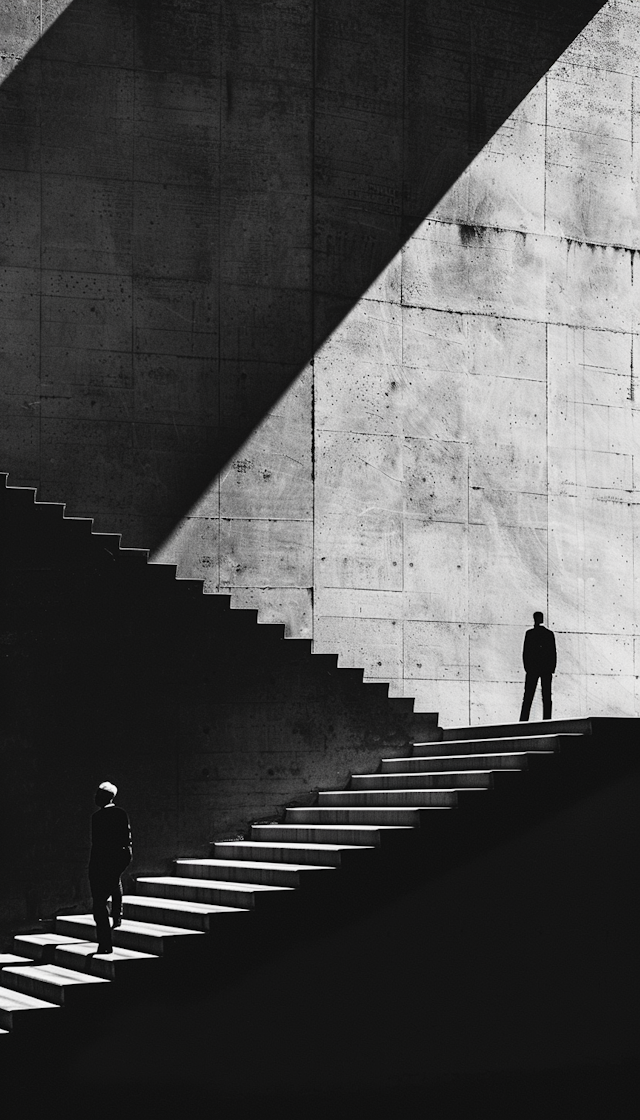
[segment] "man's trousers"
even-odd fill
[[[122,887],[120,878],[121,868],[111,867],[90,868],[89,878],[93,904],[93,915],[95,923],[99,949],[104,952],[110,952],[112,948],[112,939],[111,928],[109,920],[108,901],[111,897],[111,915],[115,922],[119,922],[121,917],[122,903]]]
[[[538,681],[539,679],[541,683],[543,709],[543,720],[551,719],[552,707],[551,689],[552,673],[546,673],[526,672],[524,694],[520,716],[520,721],[528,721],[531,707]]]

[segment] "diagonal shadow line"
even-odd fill
[[[5,393],[2,467],[14,483],[36,484],[42,500],[66,500],[68,513],[96,516],[96,528],[123,532],[123,543],[154,548],[165,539],[450,187],[603,4],[600,0],[385,0],[301,0],[296,4],[257,5],[250,0],[73,0],[0,88],[0,169],[8,211],[0,254]]]

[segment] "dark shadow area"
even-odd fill
[[[282,626],[257,626],[255,611],[230,611],[228,596],[203,596],[201,581],[176,581],[172,567],[145,564],[145,554],[119,550],[117,537],[90,534],[88,521],[62,519],[61,507],[34,506],[31,493],[0,487],[0,801],[5,871],[0,882],[0,952],[9,948],[12,932],[37,928],[39,919],[90,910],[87,872],[94,791],[99,783],[112,780],[120,789],[119,802],[131,815],[134,838],[133,874],[164,873],[177,855],[208,855],[211,841],[243,834],[252,819],[277,819],[287,803],[313,801],[313,788],[346,784],[350,771],[376,765],[385,749],[402,754],[416,737],[436,736],[435,716],[413,714],[412,700],[388,698],[388,686],[362,684],[362,670],[338,669],[336,656],[310,654],[310,642],[284,642]]]
[[[119,1116],[133,1120],[146,1116],[171,1117],[197,1110],[216,1120],[253,1120],[257,1116],[295,1115],[308,1120],[397,1120],[410,1116],[420,1120],[516,1120],[537,1120],[575,1115],[603,1120],[610,1116],[631,1117],[636,1114],[639,1102],[635,1059],[618,1065],[579,1065],[554,1069],[502,1070],[471,1076],[466,1075],[430,1081],[418,1088],[396,1085],[373,1091],[364,1087],[354,1090],[349,1087],[327,1093],[320,1085],[315,1091],[303,1094],[287,1093],[220,1096],[214,1082],[206,1088],[195,1089],[188,1079],[177,1089],[170,1088],[119,1086],[117,1073],[110,1083],[123,1094],[118,1107]],[[113,1108],[96,1086],[91,1115],[107,1118],[113,1114]],[[39,1101],[45,1106],[51,1099],[41,1092]]]
[[[208,1104],[213,1114],[249,1116],[265,1105],[305,1116],[457,1115],[453,1108],[472,1108],[466,1115],[494,1115],[497,1107],[514,1116],[570,1115],[569,1105],[623,1106],[632,1092],[637,1050],[637,921],[627,898],[638,851],[638,772],[624,776],[612,762],[600,787],[544,818],[531,828],[426,881],[416,868],[402,895],[378,888],[366,908],[296,944],[285,937],[281,950],[264,954],[251,952],[258,928],[235,937],[215,934],[208,965],[203,960],[191,973],[177,970],[172,984],[164,971],[160,986],[87,1019],[67,1024],[40,1057],[41,1083],[51,1095],[70,1083],[94,1093],[110,1067],[125,1105],[168,1107]],[[33,1048],[17,1049],[9,1074],[20,1083],[33,1060]]]
[[[0,88],[0,180],[6,215],[0,247],[0,314],[3,320],[2,463],[13,484],[37,484],[42,500],[65,500],[69,512],[96,516],[98,528],[123,532],[126,544],[155,547],[164,539],[431,209],[602,5],[592,0],[507,0],[503,3],[439,0],[313,0],[264,5],[248,0],[74,0]]]

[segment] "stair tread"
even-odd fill
[[[470,788],[473,789],[476,787],[458,786],[449,786],[445,787],[438,787],[431,790],[409,789],[395,789],[391,791],[380,790],[376,791],[343,790],[337,791],[322,791],[323,795],[332,796],[350,796],[359,795],[366,796],[368,792],[387,792],[391,795],[396,795],[405,792],[417,796],[425,793],[434,794],[440,794],[460,791],[462,789],[466,790]],[[469,771],[472,773],[493,773],[490,771]],[[308,808],[323,808],[322,804]],[[483,792],[482,787],[478,787],[477,792]],[[420,806],[414,806],[416,809]],[[424,806],[430,808],[433,806]]]
[[[40,934],[24,934],[18,935],[14,938],[14,942],[26,942],[35,946],[44,946],[51,945],[53,946],[71,944],[81,944],[82,940],[68,935],[51,932]]]
[[[395,757],[383,758],[382,763],[414,762],[418,761],[425,763],[449,760],[453,761],[466,759],[489,758],[525,758],[530,755],[552,755],[556,752],[552,750],[532,751],[525,751],[474,752],[464,754],[417,756]],[[357,774],[357,776],[370,776]]]
[[[196,886],[201,889],[214,889],[237,890],[249,893],[253,891],[290,891],[296,889],[290,887],[275,885],[246,883],[242,882],[231,882],[227,880],[213,880],[190,877],[168,876],[157,876],[153,877],[138,877],[137,882],[164,884],[171,886]],[[140,898],[149,896],[136,896]]]
[[[339,807],[332,806],[312,805],[314,806],[292,808],[286,811],[291,813],[302,812],[319,812],[323,814],[336,811]],[[397,812],[399,807],[385,806],[381,806],[369,807],[363,806],[360,811],[365,811],[373,813],[390,813]],[[430,805],[422,807],[429,810],[442,810],[450,808],[450,806],[437,806]],[[419,806],[407,807],[407,811],[418,811]],[[458,791],[435,791],[439,793],[448,792],[459,792]],[[393,827],[395,826],[381,825],[379,827]]]
[[[480,737],[440,740],[448,747],[457,744],[463,745],[473,743],[493,743],[498,744],[510,739],[516,740],[520,742],[543,741],[547,742],[560,737],[584,738],[584,734],[580,732],[551,732],[547,734],[538,734],[527,736],[506,736],[502,738],[498,736]],[[434,742],[428,740],[423,742],[417,741],[414,743],[414,747],[434,747]]]
[[[360,824],[355,827],[364,832],[378,832],[385,829],[410,829],[410,824]],[[355,826],[353,824],[314,824],[308,826],[318,829],[326,829],[327,832],[344,830],[346,832],[352,832]],[[292,824],[288,822],[280,824],[259,824],[257,828],[264,829],[303,829],[307,827],[307,824]]]
[[[25,964],[29,965],[33,963],[33,958],[28,958],[12,953],[0,953],[0,969],[4,969],[10,966],[17,966]]]
[[[201,932],[186,928],[146,922],[123,918],[120,926],[111,933],[116,935],[119,931],[135,933],[144,933],[151,936],[170,936],[197,935]],[[58,918],[84,925],[96,926],[92,915],[59,915]],[[135,896],[138,901],[142,896]]]
[[[428,777],[443,777],[461,774],[467,775],[474,774],[490,775],[496,772],[496,769],[487,768],[483,768],[459,770],[438,770],[433,773],[425,772],[423,776]],[[351,777],[364,778],[383,778],[391,776],[398,779],[403,777],[412,778],[421,776],[421,771],[395,771],[390,774],[377,772],[372,774],[355,774]],[[339,791],[342,792],[351,792],[349,791]]]
[[[575,719],[540,721],[526,721],[524,725],[529,733],[529,738],[533,735],[568,734],[584,735],[592,733],[591,717],[575,718]],[[515,723],[468,726],[443,729],[443,739],[447,741],[474,737],[474,733],[491,732],[500,733],[506,737],[528,737],[522,735],[523,723],[519,721]]]
[[[119,947],[114,947],[111,953],[98,955],[117,961],[150,960],[159,960],[158,956],[137,950],[133,950]],[[68,945],[60,946],[61,951],[84,957],[96,956],[95,942],[78,942],[73,945]]]
[[[59,986],[79,984],[99,984],[108,983],[102,978],[94,977],[84,972],[80,972],[53,964],[45,964],[22,967],[10,967],[2,971],[18,975],[24,975],[36,979],[40,979]]]
[[[375,832],[380,830],[409,829],[410,826],[375,824],[362,824],[357,826],[359,830]],[[348,824],[322,824],[318,823],[311,826],[317,829],[352,831],[355,826]],[[302,829],[308,826],[304,824],[297,825],[286,822],[281,824],[263,825],[255,826],[262,829],[266,828],[273,829]],[[307,846],[302,843],[301,846]]]
[[[194,865],[212,867],[247,868],[259,870],[290,871],[336,870],[328,865],[318,865],[260,861],[212,859],[177,860],[176,865]]]
[[[43,1000],[37,997],[31,996],[24,993],[2,987],[0,987],[0,1008],[6,1011],[29,1009],[37,1010],[47,1008],[59,1008],[60,1005]]]
[[[122,904],[140,904],[153,906],[159,909],[172,909],[201,914],[228,913],[246,913],[240,908],[211,903],[202,903],[178,899],[169,899],[161,897],[142,895],[124,895]],[[200,880],[190,880],[191,882]]]
[[[275,841],[273,845],[285,850],[300,850],[300,849],[317,851],[328,850],[340,852],[343,851],[355,851],[374,850],[369,846],[361,845],[339,844],[328,843],[322,844],[311,842],[306,843],[302,842],[283,842]],[[243,840],[244,841],[225,841],[217,842],[215,846],[220,846],[226,843],[238,847],[252,848],[265,846],[265,842],[261,841]],[[289,864],[283,864],[282,866],[287,867],[294,866]],[[270,826],[259,826],[262,827],[272,827]]]

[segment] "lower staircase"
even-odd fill
[[[125,894],[122,925],[113,931],[114,951],[97,956],[94,922],[90,913],[60,915],[43,931],[15,936],[12,952],[0,956],[0,1025],[5,1054],[11,1039],[58,1031],[61,1023],[103,1013],[109,999],[124,1000],[143,986],[189,978],[191,965],[208,961],[210,977],[221,960],[229,976],[229,947],[236,947],[236,969],[250,965],[252,945],[271,929],[271,948],[295,936],[318,936],[326,922],[336,922],[380,905],[384,898],[441,873],[454,862],[474,856],[481,848],[497,843],[637,764],[639,720],[595,718],[445,730],[439,742],[415,743],[408,757],[384,757],[375,773],[353,774],[346,789],[321,791],[312,805],[287,808],[283,820],[252,825],[248,838],[214,843],[209,858],[175,859],[172,875],[139,875],[133,894]]]

